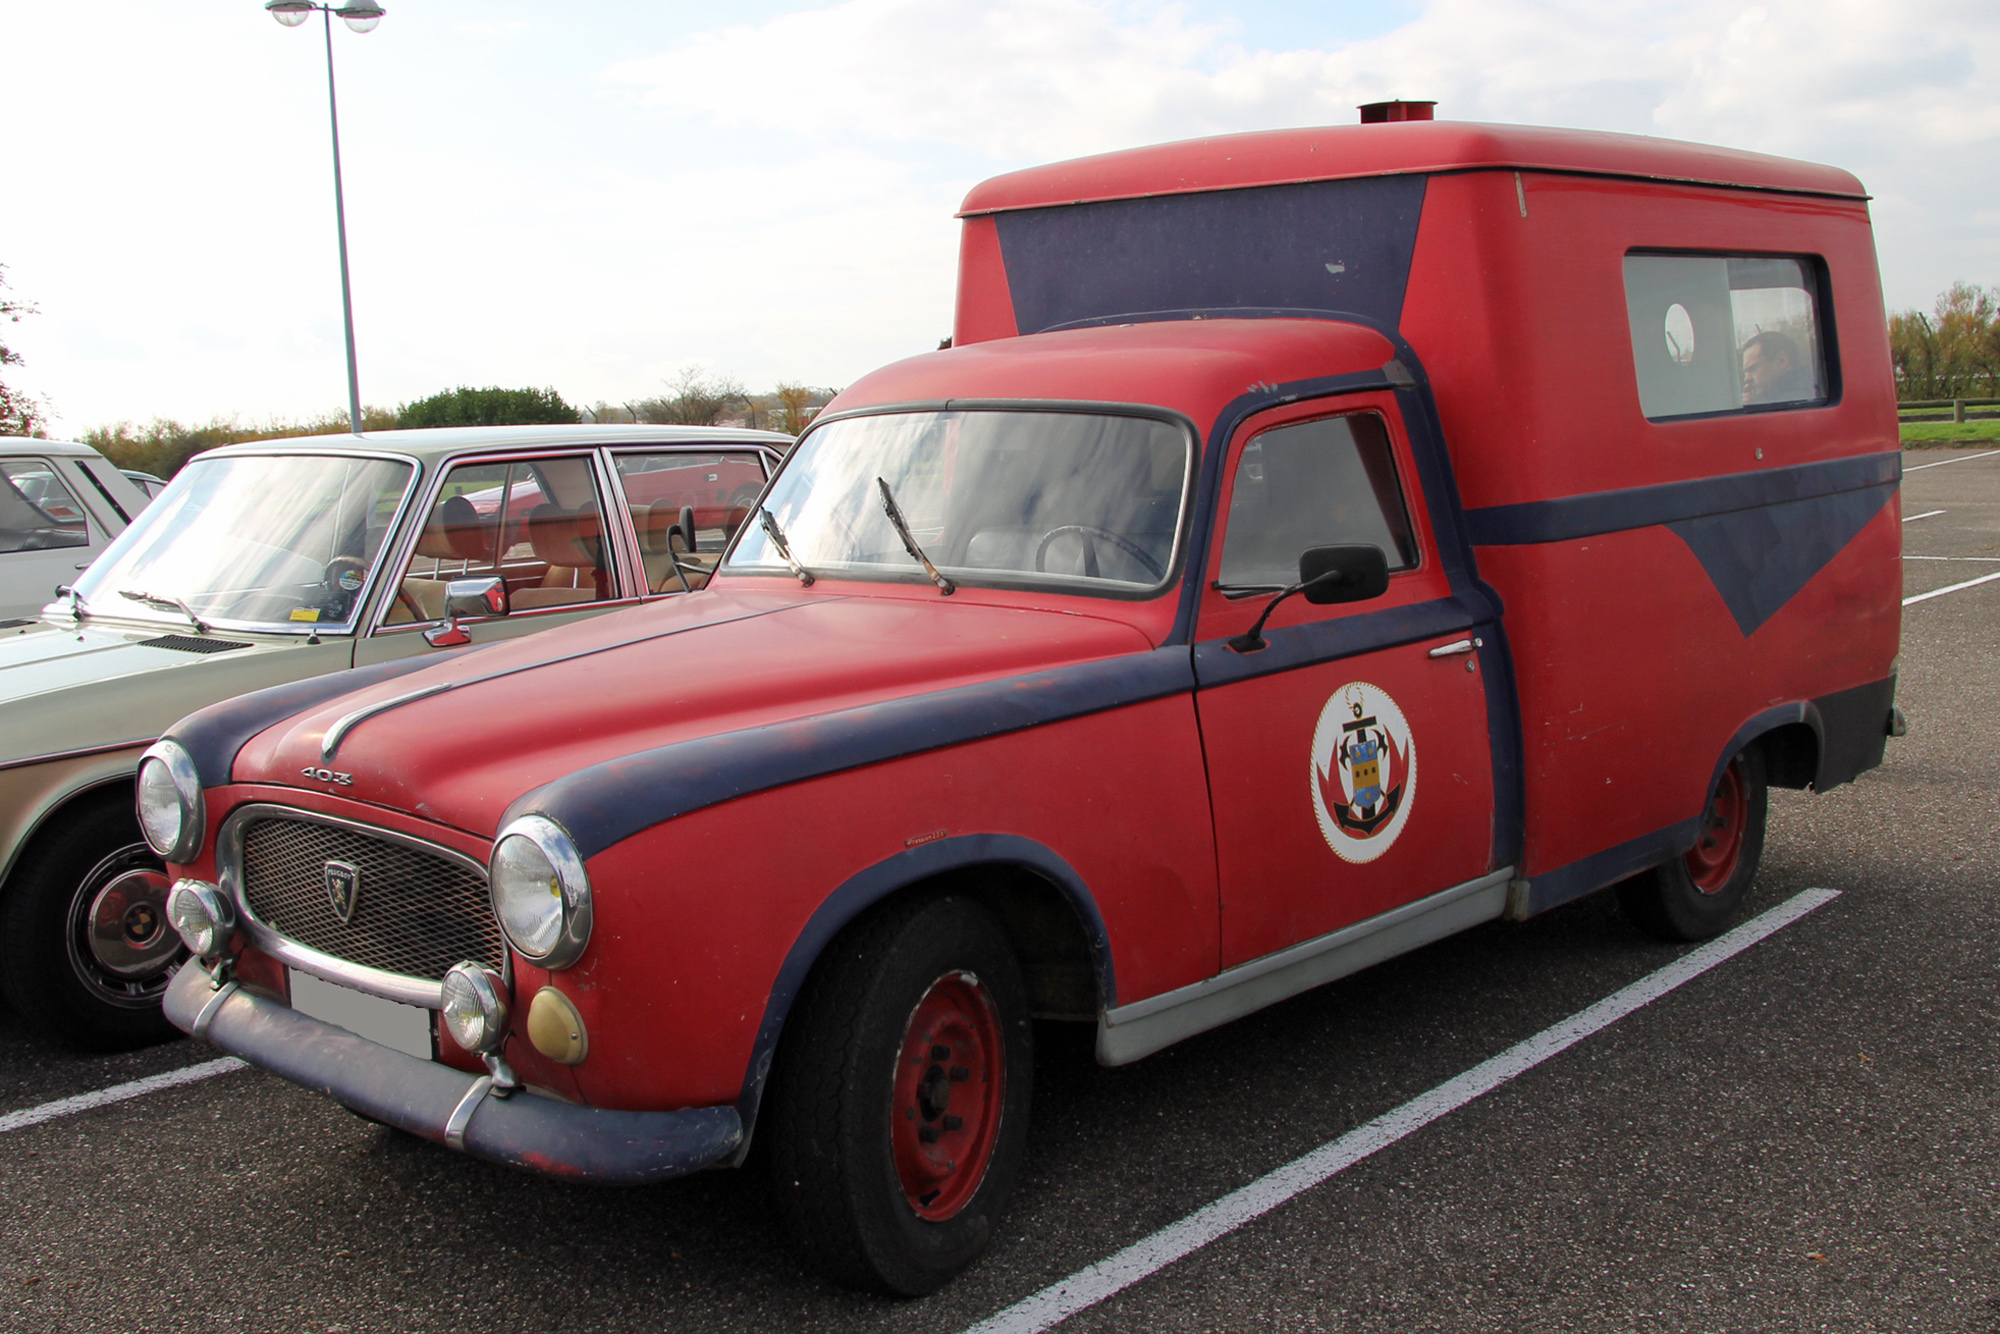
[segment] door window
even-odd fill
[[[611,552],[590,458],[574,457],[462,464],[448,472],[430,509],[385,624],[441,620],[445,611],[445,587],[452,579],[495,575],[506,581],[511,611],[519,612],[607,601],[617,596]]]
[[[1381,548],[1391,570],[1411,569],[1417,564],[1417,546],[1383,421],[1373,413],[1361,413],[1288,424],[1260,433],[1244,447],[1236,466],[1219,580],[1225,592],[1280,588],[1297,581],[1300,555],[1313,546],[1366,543]]]
[[[616,468],[644,559],[647,588],[650,593],[683,592],[705,584],[721,551],[747,518],[766,478],[761,456],[754,451],[719,453],[661,452],[620,454],[615,457]]]
[[[39,459],[0,459],[0,553],[89,546],[89,537],[85,513],[73,494],[65,487],[51,462]]]

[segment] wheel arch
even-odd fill
[[[53,788],[22,823],[0,866],[0,895],[5,893],[24,853],[49,831],[51,822],[85,801],[100,800],[122,788],[130,799],[136,780],[136,771],[89,775],[81,781]]]
[[[1039,1017],[1095,1018],[1096,1010],[1116,1005],[1115,973],[1104,921],[1086,884],[1069,863],[1042,843],[1017,835],[973,834],[943,839],[897,854],[856,873],[825,897],[792,944],[772,986],[737,1105],[746,1132],[735,1162],[747,1156],[757,1112],[791,1007],[824,952],[840,933],[871,909],[907,894],[958,891],[983,903],[1000,922],[1021,961],[1033,1011]],[[1088,998],[1090,1014],[1079,1012]]]
[[[1797,701],[1762,710],[1740,726],[1718,756],[1703,796],[1704,807],[1712,797],[1727,765],[1736,755],[1752,743],[1760,744],[1764,752],[1769,785],[1803,789],[1815,782],[1824,748],[1824,724],[1817,707],[1811,701]]]

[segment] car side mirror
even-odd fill
[[[445,619],[442,624],[424,631],[424,639],[434,647],[454,647],[470,643],[472,638],[459,623],[459,617],[506,616],[509,610],[508,594],[503,578],[489,577],[451,580],[445,590]]]
[[[1343,544],[1310,548],[1301,555],[1299,565],[1301,590],[1309,603],[1319,605],[1369,600],[1383,595],[1388,590],[1388,570],[1386,557],[1381,548],[1372,544]]]
[[[481,577],[448,581],[446,588],[446,612],[448,617],[471,616],[506,616],[509,612],[509,598],[504,580],[498,577]]]

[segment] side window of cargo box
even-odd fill
[[[1356,413],[1283,425],[1259,434],[1244,447],[1236,469],[1219,576],[1221,584],[1234,587],[1285,586],[1297,580],[1299,556],[1310,547],[1337,544],[1371,544],[1382,548],[1391,571],[1416,567],[1417,545],[1384,423],[1374,413]]]
[[[1642,411],[1650,421],[1713,414],[1805,408],[1827,403],[1834,374],[1822,302],[1821,262],[1809,257],[1632,252],[1624,258],[1624,280],[1636,378]]]

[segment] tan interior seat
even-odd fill
[[[435,576],[440,562],[461,562],[468,566],[491,563],[492,531],[480,519],[472,503],[457,494],[441,502],[419,534],[414,561],[427,559]],[[383,623],[392,624],[442,620],[445,613],[446,586],[450,579],[406,574],[399,587],[399,594]]]
[[[596,511],[568,512],[550,502],[534,509],[524,524],[536,557],[550,566],[541,586],[523,589],[512,595],[511,606],[520,611],[593,602],[609,597],[609,575],[603,564],[602,524]]]

